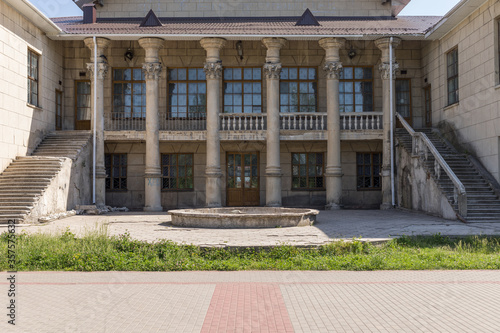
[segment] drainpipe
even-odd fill
[[[94,50],[94,77],[93,112],[93,120],[94,118],[93,125],[93,177],[92,181],[93,191],[93,196],[92,201],[94,205],[96,202],[96,193],[95,195],[96,187],[96,126],[97,118],[96,120],[97,94],[96,96],[97,90],[97,47],[96,38],[97,37],[93,36]]]
[[[393,87],[393,47],[392,45],[393,41],[393,37],[390,37],[389,51],[390,53],[389,58],[390,56],[390,142],[391,164],[391,186],[392,206],[395,207],[395,198],[394,165],[394,123],[393,125],[394,117],[394,112],[393,108],[394,104]]]

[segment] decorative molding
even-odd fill
[[[390,78],[390,62],[382,62],[379,66],[379,70],[381,74],[381,78],[384,80],[389,80]],[[393,73],[393,79],[397,78],[396,77],[396,72],[399,68],[399,64],[397,62],[393,61],[393,67],[392,65]]]
[[[263,67],[264,75],[265,73],[266,78],[271,79],[279,79],[282,68],[282,67],[281,63],[265,63]]]
[[[147,80],[157,80],[160,78],[160,74],[162,69],[162,67],[161,63],[157,62],[152,62],[154,63],[144,63],[142,67],[142,70],[145,76],[146,81]]]
[[[206,75],[206,79],[220,79],[222,76],[222,64],[221,60],[216,62],[206,62],[203,69]]]
[[[109,65],[107,63],[103,62],[99,62],[98,64],[97,62],[97,79],[102,80],[104,80],[106,77],[109,69]],[[91,80],[95,79],[94,78],[94,63],[87,63],[87,71],[89,72]]]
[[[339,79],[340,75],[340,74],[343,70],[343,67],[341,62],[337,61],[329,61],[324,64],[323,69],[326,73],[327,79]]]

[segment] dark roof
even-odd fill
[[[315,17],[321,26],[296,26],[299,17],[253,17],[249,18],[241,17],[191,18],[158,18],[163,26],[149,27],[140,27],[139,25],[144,18],[120,18],[98,19],[96,24],[83,24],[82,17],[56,18],[52,20],[67,34],[90,35],[137,34],[194,35],[267,35],[271,36],[284,35],[290,36],[315,35],[424,35],[441,17],[431,16],[371,17],[319,17]]]

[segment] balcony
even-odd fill
[[[282,140],[327,140],[327,113],[315,113],[280,113],[279,123]],[[220,113],[219,118],[219,124],[221,140],[265,140],[267,127],[267,113],[249,114],[242,113],[232,114]],[[159,113],[160,140],[171,140],[175,141],[192,140],[206,140],[206,119],[203,114],[191,114],[187,117],[167,117],[166,112]],[[383,120],[382,112],[372,112],[354,113],[340,113],[341,140],[369,140],[382,138]],[[120,137],[131,139],[144,140],[146,123],[144,118],[127,117],[122,113],[105,113],[105,132],[106,140],[124,140]]]

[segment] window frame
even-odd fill
[[[447,102],[447,106],[450,106],[459,103],[459,58],[458,45],[450,50],[446,54],[446,82]],[[454,91],[455,95],[455,100],[453,101],[450,100],[450,94],[453,93],[449,91],[451,82],[455,82],[456,86]],[[456,64],[456,74],[451,76],[450,77],[449,71],[450,67]],[[456,52],[456,61],[450,64],[449,61],[449,56]]]
[[[105,164],[106,174],[105,187],[106,191],[121,192],[128,191],[128,158],[127,153],[105,153]],[[118,177],[113,177],[114,173],[114,167],[119,167],[119,173]],[[119,156],[119,165],[117,166],[114,165],[114,156]],[[115,178],[119,180],[119,184],[118,188],[115,188],[114,183]],[[108,155],[110,158],[110,164],[106,165]],[[126,186],[122,187],[121,183],[124,178],[125,180],[125,185]],[[122,173],[124,167],[125,171],[125,176],[120,176]],[[126,162],[123,164],[123,160]],[[108,173],[108,169],[111,171]]]
[[[55,129],[58,130],[62,130],[63,114],[63,93],[60,89],[55,89]]]
[[[140,69],[141,73],[141,78],[144,77],[144,73],[141,67],[113,67],[112,70],[112,97],[111,95],[112,117],[114,119],[125,119],[146,120],[146,80],[133,80],[133,73],[134,69]],[[131,95],[130,116],[125,116],[127,113],[124,111],[120,112],[115,110],[115,94],[115,85],[118,83],[130,83],[132,86]],[[136,83],[141,83],[141,116],[139,117],[134,116],[134,101],[133,84]],[[131,80],[115,80],[115,70],[126,70],[131,69]],[[126,108],[124,99],[121,107]],[[142,96],[144,96],[144,104],[142,104]],[[126,94],[122,92],[121,96],[126,96]],[[118,116],[118,114],[122,114],[122,116]]]
[[[172,192],[189,192],[194,191],[194,153],[161,153],[160,159],[161,173],[161,191]],[[176,188],[169,188],[165,187],[165,181],[163,180],[174,177],[168,177],[164,175],[164,168],[172,166],[172,164],[167,165],[163,163],[165,155],[176,156],[176,162],[175,166],[177,167],[175,179],[176,179]],[[182,177],[179,177],[179,155],[191,155],[192,165],[184,164],[182,166],[191,168],[191,175],[189,178],[187,175],[187,168],[186,171],[186,176]],[[179,182],[179,178],[183,178],[186,179],[191,178],[191,183],[192,187],[188,188],[179,188],[178,186]]]
[[[283,66],[280,73],[279,86],[280,91],[279,94],[280,98],[279,103],[279,113],[312,113],[319,112],[318,97],[319,97],[318,90],[318,68],[315,66]],[[292,106],[289,102],[286,106],[282,104],[281,95],[282,95],[281,88],[281,82],[296,82],[298,87],[297,96],[298,96],[297,107],[298,111],[294,112],[290,111],[282,111],[282,107],[287,107],[291,108]],[[314,94],[315,99],[315,103],[314,107],[315,111],[300,111],[301,106],[308,107],[310,105],[301,105],[300,88],[300,83],[312,83],[316,85],[316,88]],[[315,69],[315,79],[300,79],[300,68]],[[296,68],[298,71],[297,79],[282,79],[281,76],[285,68],[287,69]],[[288,97],[292,95],[291,93],[287,93]]]
[[[207,86],[206,75],[204,80],[189,80],[189,69],[199,69],[203,70],[203,67],[167,67],[167,102],[166,117],[167,119],[184,120],[201,120],[206,119],[207,107]],[[205,83],[205,109],[204,114],[197,117],[189,117],[189,83]],[[171,100],[169,85],[175,82],[179,82],[186,83],[186,117],[176,116],[172,116],[171,109],[172,105],[170,104]],[[170,70],[177,70],[180,69],[186,69],[186,80],[172,80],[170,77]],[[195,113],[200,114],[200,111]],[[200,93],[195,93],[198,95]]]
[[[326,190],[325,177],[325,164],[326,152],[291,152],[291,191],[322,191]],[[320,177],[317,173],[314,177],[309,175],[309,167],[310,169],[309,160],[309,154],[322,154],[321,175]],[[300,178],[304,178],[300,174],[300,168],[301,164],[294,164],[294,154],[306,154],[306,165],[305,163],[306,171],[306,187],[300,187]],[[323,178],[322,183],[323,187],[309,187],[309,178],[311,177],[317,178],[321,177]],[[299,177],[299,187],[294,187],[294,177]],[[299,175],[297,176],[294,175],[294,166],[299,166]],[[319,166],[317,163],[314,165]]]
[[[382,173],[383,156],[382,152],[356,152],[356,187],[357,191],[378,191],[382,190],[382,178],[381,171]],[[367,165],[363,163],[362,165],[358,164],[358,157],[361,153],[363,155],[370,154],[370,181],[371,187],[362,187],[358,185],[359,178],[361,177],[366,178],[367,176],[359,174],[359,167],[361,166],[363,167]],[[378,162],[379,170],[379,174],[377,175],[374,174],[374,168],[375,164],[373,162],[373,157],[375,154],[379,154],[379,164]],[[379,177],[379,187],[373,187],[375,178],[373,177]],[[364,157],[363,160],[364,162]]]
[[[222,75],[222,106],[221,110],[223,114],[264,114],[263,91],[263,72],[262,67],[254,66],[228,66],[223,68]],[[253,103],[253,97],[252,100],[252,113],[245,113],[244,110],[245,105],[244,102],[245,95],[244,88],[244,83],[260,83],[260,112],[253,112],[253,107],[256,107]],[[242,97],[242,102],[241,106],[242,110],[241,112],[234,112],[234,102],[230,105],[226,105],[225,83],[236,83],[241,81],[242,89],[241,95]],[[225,69],[236,69],[239,68],[242,70],[242,80],[233,80],[235,79],[227,80],[225,78]],[[260,69],[260,80],[244,80],[244,69]],[[233,112],[226,112],[225,110],[226,106],[233,107]],[[252,95],[258,95],[255,93],[253,93],[253,86],[252,88],[252,93],[246,93]],[[234,93],[229,93],[232,95],[237,95]]]
[[[409,116],[403,118],[411,120],[409,122],[411,125],[412,113],[412,89],[411,78],[396,78],[395,83],[396,103],[396,112],[400,113],[401,114],[399,110],[398,109],[399,106],[405,106],[407,105],[409,108]],[[407,103],[408,104],[400,104],[397,98],[398,88],[397,90],[398,85],[398,81],[400,82],[404,81],[408,82],[408,95],[409,97]]]
[[[432,94],[431,85],[429,84],[423,88],[424,92],[423,91],[424,99],[424,122],[426,127],[432,127]]]
[[[40,98],[40,68],[41,54],[37,52],[30,48],[28,48],[27,61],[27,104],[35,107],[40,108],[41,107]],[[32,62],[33,57],[37,59],[36,67],[33,69]],[[36,96],[36,101],[37,102],[33,103],[33,94],[37,95]],[[36,77],[31,76],[32,72],[36,72]],[[36,87],[36,93],[33,93],[33,87]]]
[[[341,76],[344,75],[346,68],[353,68],[353,78],[351,79],[339,78],[339,84],[345,82],[353,82],[353,93],[352,91],[353,99],[353,111],[345,112],[345,99],[343,105],[340,101],[340,84],[339,87],[339,109],[341,113],[351,113],[349,112],[358,113],[369,113],[375,111],[375,107],[374,103],[375,99],[374,82],[374,67],[369,65],[364,65],[362,66],[344,66],[342,72]],[[372,87],[371,100],[372,110],[368,110],[358,111],[355,110],[357,104],[355,102],[355,82],[370,82]],[[355,68],[370,68],[372,74],[370,79],[355,79]],[[345,95],[345,91],[342,93]],[[364,109],[364,102],[363,107]],[[344,110],[341,109],[344,108]]]

